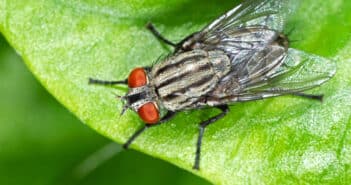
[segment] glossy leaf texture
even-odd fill
[[[310,184],[346,184],[351,182],[351,86],[351,2],[346,0],[326,1],[300,0],[293,3],[295,11],[289,16],[285,30],[292,42],[292,47],[336,60],[338,67],[336,76],[322,87],[309,91],[316,94],[325,93],[324,103],[293,97],[281,97],[233,105],[228,116],[207,128],[204,139],[201,166],[201,171],[192,171],[191,167],[194,161],[195,146],[198,130],[198,122],[219,112],[215,109],[197,110],[180,113],[166,124],[149,130],[135,141],[132,148],[165,160],[199,175],[216,184]],[[188,0],[96,1],[50,0],[46,1],[0,0],[0,31],[23,58],[31,71],[46,88],[52,94],[66,107],[84,122],[97,131],[117,142],[122,143],[138,128],[142,126],[142,122],[134,112],[128,111],[123,117],[118,116],[123,105],[114,94],[123,95],[127,89],[120,86],[113,88],[87,85],[88,77],[116,80],[125,79],[131,70],[136,67],[151,65],[160,57],[170,52],[168,48],[158,42],[143,26],[151,20],[164,35],[174,41],[178,41],[189,34],[198,30],[215,18],[238,4],[238,1],[223,0],[219,3],[212,1]]]
[[[204,180],[165,162],[133,150],[122,150],[122,146],[109,140],[83,124],[57,101],[43,88],[29,71],[16,53],[6,42],[0,34],[0,144],[0,184],[53,185],[72,185],[76,184],[83,185],[110,185],[112,181],[125,185],[141,184],[146,185],[164,185],[171,181],[173,185],[203,185],[208,184]],[[155,182],[154,174],[160,174]],[[138,169],[133,165],[138,163]],[[148,170],[152,165],[152,171]]]

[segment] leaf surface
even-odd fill
[[[199,122],[219,112],[214,109],[189,111],[181,113],[166,124],[149,130],[136,140],[131,147],[148,154],[163,159],[195,173],[216,184],[285,184],[290,183],[309,184],[332,184],[350,182],[351,144],[351,87],[351,33],[351,2],[346,0],[326,1],[301,0],[296,2],[296,10],[288,19],[286,32],[293,30],[289,36],[294,42],[292,47],[336,60],[338,67],[337,75],[327,83],[311,92],[316,94],[325,93],[325,101],[321,103],[294,97],[282,97],[232,105],[228,116],[207,128],[203,142],[201,171],[192,171],[198,127]],[[46,88],[52,94],[66,107],[84,122],[100,133],[119,143],[125,142],[137,128],[142,127],[142,122],[134,112],[128,111],[123,117],[118,116],[123,104],[115,98],[115,94],[123,95],[126,89],[121,87],[109,88],[98,86],[89,86],[87,82],[88,77],[116,80],[125,78],[134,67],[151,65],[160,56],[167,54],[171,51],[159,43],[143,26],[151,20],[164,35],[174,41],[178,41],[200,28],[226,11],[237,5],[238,1],[225,1],[217,2],[194,0],[151,0],[91,1],[55,0],[23,1],[0,0],[0,30],[11,44],[23,58],[31,71]]]

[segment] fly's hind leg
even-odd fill
[[[307,94],[299,92],[300,93],[293,93],[290,95],[297,96],[313,100],[317,100],[321,102],[323,101],[323,99],[324,95],[322,94],[317,95],[311,94]]]
[[[196,147],[196,151],[195,162],[193,168],[194,169],[199,170],[200,164],[200,158],[201,150],[202,140],[204,133],[206,127],[212,123],[213,123],[222,118],[229,112],[229,108],[228,105],[221,105],[223,106],[218,106],[216,107],[222,111],[220,114],[219,114],[207,120],[200,123],[199,128],[199,133],[197,142]]]
[[[177,44],[174,43],[167,39],[163,36],[160,33],[154,26],[150,21],[146,26],[147,29],[150,30],[151,33],[158,39],[166,44],[171,46],[173,47],[177,47]]]

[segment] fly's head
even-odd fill
[[[121,115],[123,115],[125,111],[129,108],[138,113],[139,117],[147,124],[154,124],[159,122],[161,117],[163,113],[163,107],[159,101],[152,83],[150,83],[151,80],[149,74],[149,68],[134,68],[129,75],[127,82],[129,89],[126,95],[121,97],[121,100],[125,103],[122,110]]]

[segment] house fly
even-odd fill
[[[120,98],[125,102],[122,114],[128,109],[136,111],[145,124],[142,128],[136,131],[124,145],[126,149],[141,133],[150,128],[163,123],[172,118],[177,112],[208,107],[217,108],[222,112],[199,123],[199,132],[196,147],[193,169],[200,169],[200,155],[203,135],[206,127],[224,117],[229,111],[228,105],[236,103],[256,100],[284,95],[292,95],[313,99],[322,100],[323,95],[304,94],[304,91],[314,88],[329,80],[336,73],[336,67],[333,61],[297,50],[289,47],[289,39],[283,32],[285,13],[289,0],[246,0],[208,25],[201,30],[190,35],[178,43],[173,43],[161,35],[150,22],[147,27],[159,40],[173,47],[175,52],[151,67],[139,67],[132,70],[128,78],[120,81],[108,81],[89,79],[90,84],[112,85],[121,84],[128,85],[128,93]]]

